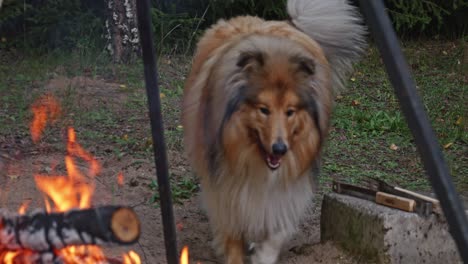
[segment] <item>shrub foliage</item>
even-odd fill
[[[16,47],[30,50],[43,51],[58,48],[64,50],[79,46],[96,46],[100,48],[105,45],[102,35],[106,13],[106,1],[84,0],[4,0],[0,13],[0,48]],[[220,19],[245,14],[256,15],[269,19],[286,19],[285,0],[152,0],[153,6],[151,13],[153,17],[153,27],[159,51],[186,52],[193,46],[200,31]],[[441,35],[451,37],[463,37],[468,27],[468,21],[465,16],[468,11],[468,0],[385,0],[388,12],[398,33],[402,36],[408,37]]]

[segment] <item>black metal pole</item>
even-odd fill
[[[158,187],[162,217],[166,253],[167,263],[173,264],[179,263],[178,258],[176,235],[170,186],[168,174],[168,165],[166,153],[166,147],[164,137],[164,133],[161,110],[158,83],[157,68],[153,42],[151,27],[150,4],[150,0],[137,0],[137,14],[139,33],[144,66],[144,71],[150,118],[154,155],[156,167]]]
[[[440,147],[416,90],[414,81],[399,44],[397,37],[390,20],[386,12],[384,4],[382,0],[359,0],[360,4],[360,8],[375,40],[384,62],[388,76],[393,86],[401,107],[413,136],[423,162],[424,167],[428,175],[433,188],[440,202],[449,226],[449,230],[457,245],[461,257],[465,263],[468,263],[468,223],[464,209],[453,184]]]

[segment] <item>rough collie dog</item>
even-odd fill
[[[294,234],[301,218],[311,201],[316,185],[316,170],[319,166],[320,153],[327,136],[335,92],[343,88],[354,63],[361,55],[365,46],[365,29],[357,11],[344,0],[288,0],[287,9],[290,19],[286,21],[266,21],[258,17],[242,16],[218,22],[206,31],[199,41],[190,74],[185,85],[183,107],[184,140],[188,157],[201,183],[203,202],[213,231],[213,245],[217,253],[225,258],[225,263],[244,263],[247,245],[256,245],[250,257],[252,263],[276,263],[282,244]]]

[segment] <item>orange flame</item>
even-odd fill
[[[100,166],[98,161],[93,156],[77,143],[76,134],[73,128],[68,127],[67,154],[65,157],[65,163],[67,174],[66,176],[58,176],[36,175],[34,176],[38,189],[42,191],[46,197],[45,202],[47,212],[55,211],[62,212],[75,208],[84,209],[91,207],[91,199],[94,192],[95,186],[93,179],[87,178],[85,174],[77,167],[75,159],[79,159],[83,160],[89,164],[88,176],[94,177],[100,173]],[[105,259],[104,254],[99,246],[70,246],[58,251],[57,254],[61,256],[65,263],[95,263],[96,261]],[[45,116],[38,112],[37,117]],[[39,132],[35,137],[41,137]],[[41,110],[48,110],[46,107]],[[35,131],[33,127],[31,130]],[[37,123],[41,124],[38,120]]]
[[[46,125],[48,120],[54,122],[60,114],[61,110],[60,106],[56,99],[50,95],[46,95],[38,99],[32,106],[32,111],[34,115],[30,128],[32,139],[34,143],[37,143]]]
[[[4,262],[7,264],[12,264],[15,262],[13,262],[15,258],[19,255],[19,252],[17,251],[9,251],[11,252],[7,252],[4,257]]]
[[[138,254],[135,252],[131,250],[126,254],[123,255],[123,264],[141,264],[141,260]]]
[[[23,202],[18,210],[18,213],[21,214],[25,214],[26,211],[28,207],[31,202],[31,200],[27,200]]]
[[[188,247],[186,246],[184,246],[182,250],[181,256],[180,259],[180,263],[183,264],[189,264],[189,254]]]
[[[77,167],[72,156],[76,156],[90,163],[89,175],[94,176],[100,172],[100,166],[97,160],[93,158],[91,154],[85,151],[76,141],[76,136],[73,128],[69,128],[68,133],[67,154],[65,158],[65,163],[68,176],[55,176],[35,175],[36,183],[38,187],[47,197],[51,199],[54,204],[54,211],[63,212],[76,207],[82,209],[89,208],[91,205],[91,198],[93,194],[95,186],[93,181],[88,182],[85,176]]]
[[[63,176],[57,175],[52,176],[44,175],[34,175],[37,187],[45,196],[45,204],[47,212],[63,212],[74,208],[83,209],[90,208],[92,204],[91,200],[95,189],[94,177],[100,173],[101,167],[97,159],[83,148],[77,141],[74,129],[70,127],[67,134],[67,153],[64,158],[67,175]],[[58,102],[51,96],[43,96],[32,107],[34,117],[30,127],[31,135],[34,142],[38,141],[48,121],[55,121],[61,111]],[[55,251],[55,253],[62,258],[63,262],[71,264],[78,263],[89,264],[101,262],[106,259],[105,255],[100,247],[95,245],[88,245],[84,246],[71,246]],[[30,263],[25,259],[35,253],[27,250],[18,250],[6,251],[0,249],[0,263]],[[137,253],[131,251],[124,255],[124,264],[142,264]],[[77,165],[77,161],[85,161],[89,168],[86,172],[81,171]],[[19,209],[19,213],[22,214],[26,211],[27,204],[23,204]],[[119,174],[119,182],[120,184],[120,177],[123,184],[123,175]]]

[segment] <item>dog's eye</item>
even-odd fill
[[[269,109],[265,107],[260,107],[259,109],[261,113],[265,115],[269,115],[270,113]]]
[[[286,114],[289,118],[291,116],[296,112],[292,109],[288,109],[290,110],[287,110]]]

